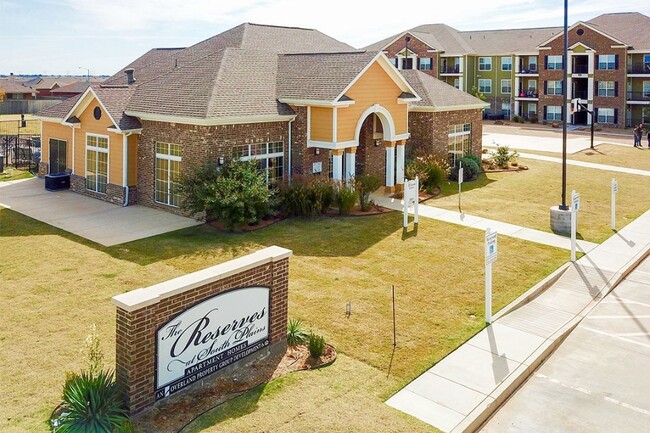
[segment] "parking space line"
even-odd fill
[[[613,338],[633,344],[648,348],[650,348],[650,344],[648,344],[636,341],[628,338],[622,337],[616,334],[609,333],[591,328],[585,326],[581,326],[580,330],[581,329],[587,330],[592,332]]]

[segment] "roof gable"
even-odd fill
[[[412,111],[447,111],[465,109],[482,109],[490,105],[489,104],[436,78],[417,70],[403,70],[399,71],[418,93],[422,99],[411,104],[409,108]]]
[[[614,43],[621,45],[628,45],[615,37],[599,29],[594,26],[584,22],[579,21],[567,28],[567,33],[581,26],[583,26],[608,38]],[[563,31],[558,34],[553,36],[542,43],[537,47],[539,48],[548,47],[550,43],[554,41],[558,38],[563,37],[564,33]]]

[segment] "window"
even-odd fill
[[[512,58],[510,57],[501,57],[501,70],[504,71],[511,71],[512,69]]]
[[[505,118],[509,118],[511,113],[510,107],[511,109],[511,107],[509,102],[502,102],[501,110],[503,115]]]
[[[646,54],[645,56],[644,54],[644,72],[649,73],[650,73],[650,54]]]
[[[448,152],[450,165],[454,165],[457,159],[462,157],[471,153],[471,124],[467,123],[463,124],[452,125],[449,127],[448,142]]]
[[[599,81],[598,84],[598,96],[607,97],[612,97],[616,96],[615,86],[615,82],[611,81]]]
[[[548,81],[547,84],[546,94],[549,95],[562,95],[563,93],[562,84],[564,83],[561,81]]]
[[[537,71],[537,57],[535,56],[529,56],[528,58],[529,70],[532,71]]]
[[[598,108],[597,121],[599,123],[615,123],[615,109],[613,108]]]
[[[394,68],[398,68],[398,58],[391,58],[390,60],[393,65],[394,66],[396,67]]]
[[[535,103],[528,103],[527,106],[527,113],[528,117],[535,116],[537,116],[537,104]]]
[[[422,70],[432,70],[432,59],[430,58],[421,58],[419,61],[419,69]]]
[[[546,109],[546,120],[552,121],[555,120],[562,120],[562,107],[560,106],[547,106]]]
[[[108,140],[108,136],[103,136],[87,134],[86,139],[86,189],[92,191],[105,194],[108,181],[108,159],[109,155]]]
[[[478,80],[479,88],[479,92],[482,93],[491,93],[492,91],[492,80],[490,79],[480,79]]]
[[[261,143],[240,145],[235,147],[235,157],[239,157],[243,161],[247,161],[252,160],[256,161],[260,170],[264,173],[267,184],[272,185],[278,183],[283,179],[284,157],[284,147],[283,142],[272,142],[270,143]]]
[[[547,60],[547,64],[546,69],[551,70],[559,70],[563,69],[563,67],[562,56],[558,55],[548,55],[550,56],[546,56]]]
[[[603,70],[612,70],[616,69],[616,56],[614,55],[599,55],[598,58],[598,69]]]
[[[155,201],[167,205],[177,207],[180,205],[180,182],[181,160],[181,148],[179,144],[157,143],[156,146],[155,186]]]
[[[54,173],[58,173],[65,172],[66,168],[66,149],[67,141],[51,138],[49,140],[49,172],[53,174]]]
[[[479,71],[491,71],[492,69],[492,58],[490,57],[479,57]]]
[[[453,86],[458,89],[460,89],[460,80],[459,78],[455,78],[453,81]]]
[[[406,58],[406,57],[402,59],[402,69],[408,70],[413,69],[413,58],[411,57]]]
[[[643,98],[650,98],[650,81],[643,81],[643,85],[642,89],[643,93]]]
[[[501,82],[501,93],[505,94],[509,94],[512,92],[511,83],[511,79],[502,79]]]
[[[527,89],[532,92],[536,93],[537,89],[537,81],[535,80],[528,80],[528,85]]]

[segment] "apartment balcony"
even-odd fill
[[[572,68],[572,75],[587,75],[588,73],[588,65],[584,64],[574,64]]]
[[[650,77],[650,63],[637,63],[628,65],[627,73],[629,76]]]
[[[525,68],[526,67],[521,66],[518,71],[515,72],[515,75],[518,76],[528,77],[535,76],[539,76],[539,72],[536,66],[537,65],[529,65],[529,66]]]
[[[460,65],[453,65],[449,66],[445,66],[441,67],[440,71],[440,75],[450,75],[448,76],[455,75],[462,75],[462,73],[460,70]]]
[[[570,99],[577,99],[575,98],[582,100],[588,100],[588,91],[586,90],[573,90],[572,94],[570,95]]]
[[[650,92],[627,92],[627,103],[629,104],[650,105]]]
[[[539,95],[537,91],[522,91],[520,90],[515,96],[515,100],[522,101],[538,101],[539,99]]]

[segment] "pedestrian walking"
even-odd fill
[[[642,128],[642,124],[639,124],[634,130],[633,134],[634,136],[634,147],[641,147]]]

